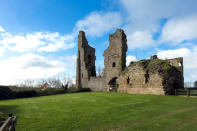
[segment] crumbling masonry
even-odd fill
[[[152,56],[151,59],[138,61],[139,62],[131,62],[127,68],[126,63],[127,41],[126,36],[123,30],[117,29],[115,33],[109,36],[109,47],[105,50],[103,54],[104,58],[104,73],[103,77],[96,76],[95,58],[95,48],[88,45],[88,42],[85,36],[85,32],[80,31],[78,37],[78,54],[77,61],[76,82],[76,86],[80,88],[86,87],[90,88],[94,91],[105,91],[114,90],[120,92],[132,93],[137,94],[174,94],[174,89],[183,88],[184,83],[183,74],[183,58],[179,58],[163,60],[158,59],[156,55]]]

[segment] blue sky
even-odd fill
[[[162,59],[180,57],[184,57],[184,71],[185,81],[193,81],[197,80],[197,8],[196,10],[197,1],[193,0],[164,0],[115,0],[88,0],[84,1],[62,0],[35,0],[31,1],[23,0],[0,0],[0,71],[2,75],[0,77],[0,84],[15,84],[26,79],[38,80],[38,79],[50,77],[58,75],[66,74],[75,79],[77,48],[77,36],[79,30],[84,30],[90,45],[96,48],[96,67],[103,68],[103,52],[108,46],[108,36],[118,28],[122,28],[127,35],[127,43],[129,48],[127,54],[127,63],[141,59],[148,59],[152,54],[157,54]]]

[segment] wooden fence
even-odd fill
[[[12,113],[11,115],[10,113],[8,118],[1,118],[0,123],[1,124],[0,127],[0,131],[16,131],[16,124],[17,120],[16,122],[16,116],[12,116]]]
[[[183,89],[175,89],[175,95],[180,95],[193,96],[197,96],[197,88],[185,88]]]

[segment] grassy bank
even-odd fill
[[[13,112],[18,118],[17,130],[22,131],[53,131],[82,130],[86,131],[89,130],[135,130],[149,130],[153,131],[164,130],[168,131],[171,130],[197,130],[197,98],[191,98],[172,96],[146,95],[136,95],[116,93],[88,92],[90,93],[81,93],[67,94],[48,96],[29,98],[10,100],[6,100],[0,101],[0,109],[4,114],[8,114],[9,112]]]

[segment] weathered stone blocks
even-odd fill
[[[126,36],[123,30],[117,29],[114,34],[109,36],[109,47],[105,50],[103,54],[104,58],[104,73],[103,77],[96,77],[95,64],[95,49],[88,45],[88,42],[85,36],[85,32],[80,31],[78,37],[78,55],[77,60],[76,83],[76,87],[88,87],[95,91],[109,91],[109,88],[115,88],[119,87],[117,91],[121,92],[139,94],[173,94],[174,89],[183,88],[184,79],[183,76],[183,58],[177,58],[173,59],[163,60],[158,59],[156,55],[151,56],[150,60],[142,60],[137,62],[133,62],[126,68],[126,63],[127,41]]]

